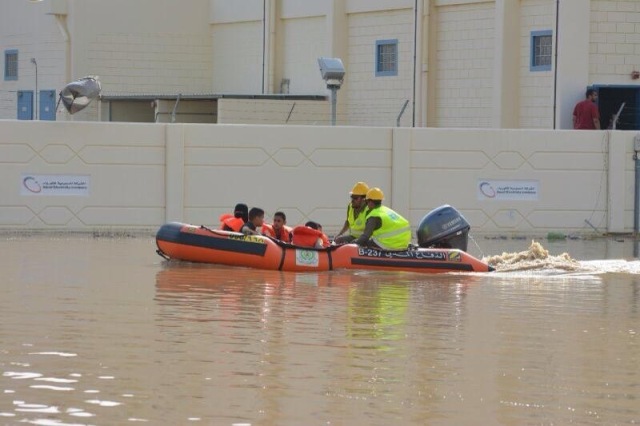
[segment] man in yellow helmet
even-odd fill
[[[365,201],[366,195],[369,189],[368,185],[364,182],[357,182],[353,187],[350,193],[351,201],[347,208],[347,217],[341,230],[336,236],[334,241],[338,244],[350,243],[360,236],[364,230],[366,218],[365,217],[365,211],[367,206]],[[350,232],[343,236],[348,230]]]
[[[410,244],[411,238],[411,230],[409,221],[393,210],[381,204],[385,194],[377,187],[369,189],[366,196],[366,200],[368,208],[366,215],[367,219],[363,233],[355,241],[358,245],[379,248],[387,250],[406,250]]]

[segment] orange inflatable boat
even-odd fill
[[[354,244],[348,244],[318,249],[298,246],[276,240],[266,236],[256,235],[246,236],[242,234],[175,222],[171,222],[162,226],[156,234],[157,253],[165,258],[186,261],[248,267],[269,270],[296,271],[326,271],[344,269],[406,271],[428,273],[437,273],[457,271],[480,272],[493,271],[492,267],[458,248],[417,248],[404,251],[389,251],[360,247]]]

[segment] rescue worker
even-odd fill
[[[411,230],[409,222],[399,214],[391,209],[382,205],[384,194],[379,188],[375,187],[367,191],[366,200],[368,208],[366,215],[367,218],[364,231],[356,240],[356,244],[362,246],[378,248],[386,250],[406,250],[410,244],[411,238]]]
[[[355,240],[363,233],[365,226],[367,205],[365,201],[366,195],[369,189],[368,185],[364,182],[357,182],[353,187],[350,193],[351,201],[347,208],[347,217],[341,230],[336,236],[334,240],[336,244],[341,244],[353,242]]]
[[[286,217],[285,213],[281,211],[277,211],[274,215],[272,224],[263,224],[262,231],[263,235],[266,235],[284,242],[291,242],[291,234],[292,228],[286,225]]]

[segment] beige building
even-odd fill
[[[283,124],[330,124],[331,116],[330,93],[320,75],[318,57],[340,57],[345,67],[345,79],[337,94],[337,124],[367,126],[571,129],[573,107],[593,84],[599,91],[599,107],[604,128],[612,123],[613,116],[620,111],[617,129],[640,129],[640,0],[135,0],[1,0],[0,5],[0,51],[3,56],[3,77],[0,81],[0,118],[14,119]],[[87,75],[99,76],[103,97],[72,117],[57,103],[58,93],[68,82]]]

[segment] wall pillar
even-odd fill
[[[167,124],[165,127],[165,222],[175,221],[184,222],[184,182],[185,146],[184,125],[180,124]]]
[[[330,0],[326,16],[327,30],[327,46],[328,56],[342,59],[346,72],[346,76],[339,92],[337,107],[337,124],[346,121],[340,117],[345,117],[346,113],[345,106],[347,103],[345,98],[348,94],[348,77],[349,73],[348,52],[348,22],[346,10],[346,0]]]
[[[582,0],[561,0],[559,4],[559,28],[556,37],[557,61],[554,65],[557,69],[556,94],[554,103],[556,107],[556,129],[569,129],[573,128],[572,116],[574,107],[577,102],[585,98],[586,87],[590,84],[589,77],[589,69],[590,11],[590,2]]]
[[[391,135],[392,139],[391,150],[391,158],[392,162],[391,169],[391,197],[387,197],[386,203],[391,208],[399,213],[406,218],[409,218],[411,203],[410,197],[411,193],[411,145],[413,132],[408,128],[393,128]]]
[[[423,76],[424,118],[422,125],[428,127],[437,127],[437,105],[436,101],[437,69],[437,8],[434,1],[429,0],[425,7],[425,11],[426,15],[425,19],[426,25],[424,32],[425,37],[423,51],[425,63]]]
[[[495,0],[495,42],[493,84],[493,128],[518,128],[520,107],[519,102],[519,81],[520,63],[519,59],[520,45],[520,2],[512,0]]]
[[[626,202],[625,195],[629,192],[626,188],[635,186],[634,182],[626,182],[627,172],[624,167],[618,166],[626,164],[626,146],[627,142],[623,136],[624,132],[612,132],[606,131],[609,133],[608,144],[608,168],[607,172],[608,190],[607,232],[612,233],[625,233],[625,228],[624,223]]]

